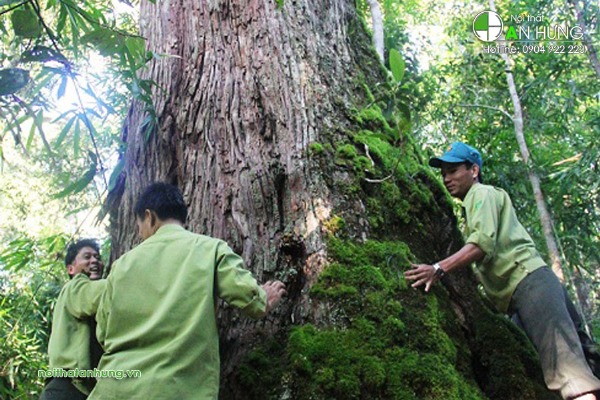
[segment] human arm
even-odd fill
[[[95,318],[97,323],[96,330],[96,336],[99,343],[104,347],[107,327],[110,316],[113,293],[112,280],[117,270],[115,267],[117,266],[118,260],[113,265],[112,273],[106,278],[106,287],[100,299],[97,311]]]
[[[405,272],[404,275],[407,280],[416,281],[410,286],[415,288],[425,284],[425,291],[428,292],[434,282],[435,282],[444,274],[469,265],[484,258],[485,254],[481,248],[475,244],[471,243],[467,243],[460,250],[443,260],[437,263],[443,272],[436,274],[436,270],[433,265],[425,264],[411,264],[412,269]]]
[[[90,317],[96,314],[102,293],[106,287],[106,280],[90,280],[88,276],[83,273],[79,273],[63,287],[62,292],[64,299],[65,307],[68,313],[77,318],[81,318]]]
[[[466,244],[457,252],[445,259],[436,263],[441,271],[436,275],[436,268],[431,265],[424,264],[410,265],[414,268],[405,273],[406,279],[416,281],[411,287],[417,287],[425,284],[425,291],[429,291],[432,284],[440,278],[443,274],[479,261],[485,262],[495,255],[498,233],[499,215],[502,204],[496,192],[485,187],[480,186],[470,189],[475,191],[468,194],[463,203],[466,216],[467,234]]]
[[[244,263],[242,258],[236,254],[222,241],[217,247],[216,284],[219,297],[223,298],[228,303],[236,307],[241,309],[243,313],[252,318],[260,318],[264,316],[277,305],[285,291],[283,283],[279,281],[270,281],[261,286],[257,282],[250,272],[244,268]]]

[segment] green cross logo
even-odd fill
[[[473,21],[473,32],[479,40],[486,42],[491,42],[496,40],[501,35],[503,27],[503,22],[501,17],[494,11],[483,11],[476,16]]]

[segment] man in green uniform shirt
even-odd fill
[[[96,312],[99,301],[106,284],[106,280],[101,280],[103,267],[100,257],[98,244],[94,240],[84,239],[68,246],[65,262],[67,270],[72,279],[61,290],[54,309],[51,334],[48,349],[50,370],[57,372],[80,371],[91,370],[97,366],[101,353],[101,349],[95,337],[95,325],[93,317]],[[40,398],[42,400],[73,400],[86,399],[96,381],[92,378],[75,378],[55,376],[48,381]]]
[[[477,150],[463,143],[457,142],[441,157],[431,159],[429,163],[432,167],[441,168],[444,184],[452,196],[461,199],[466,223],[466,244],[456,253],[432,265],[420,264],[405,273],[406,279],[414,280],[413,288],[424,285],[426,291],[444,274],[475,263],[474,270],[488,297],[500,312],[518,315],[526,333],[538,350],[546,383],[549,389],[559,391],[564,399],[596,400],[596,394],[600,387],[600,382],[593,374],[586,361],[574,322],[567,308],[569,301],[559,281],[539,255],[531,238],[518,220],[508,194],[501,189],[481,183],[482,158]]]
[[[98,367],[103,370],[139,370],[142,377],[125,379],[101,378],[89,399],[187,399],[214,399],[218,398],[220,364],[216,309],[218,297],[241,310],[245,314],[254,318],[262,317],[278,303],[285,290],[281,281],[268,282],[261,287],[244,267],[243,259],[233,252],[224,241],[190,232],[183,227],[187,217],[187,208],[179,188],[163,183],[155,183],[147,188],[140,197],[135,207],[138,229],[143,242],[117,260],[114,264],[97,315],[97,336],[105,351]]]

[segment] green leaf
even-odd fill
[[[140,127],[141,131],[144,132],[144,136],[145,140],[148,140],[154,131],[154,130],[156,126],[156,117],[153,113],[149,113],[145,118],[142,123]]]
[[[0,7],[15,4],[21,3],[24,1],[22,0],[0,0]]]
[[[98,118],[102,118],[98,111],[92,108],[86,107],[84,110],[87,116],[92,115]],[[88,117],[86,120],[86,127],[89,129],[94,133],[96,133],[96,130],[91,123],[90,119]]]
[[[126,37],[124,40],[124,44],[131,55],[138,61],[145,61],[146,55],[145,46],[146,44],[144,38],[134,37]]]
[[[386,102],[386,105],[383,111],[383,115],[385,119],[389,121],[393,116],[395,109],[395,103],[394,99],[390,98],[388,98]]]
[[[25,1],[23,0],[0,0],[0,7],[12,5],[14,4],[25,3]]]
[[[407,134],[410,133],[412,125],[410,119],[408,119],[401,117],[398,122],[397,126],[399,131]]]
[[[402,81],[405,71],[405,62],[400,53],[395,49],[391,49],[389,55],[389,62],[390,68],[394,79],[398,84]]]
[[[72,47],[75,51],[75,57],[79,57],[80,27],[80,19],[79,15],[71,13],[71,9],[69,6],[65,6],[65,9],[68,16],[71,24]]]
[[[89,150],[88,151],[88,155],[90,158],[93,164],[97,164],[98,157],[97,156],[95,153]]]
[[[34,87],[31,91],[31,96],[36,96],[40,93],[41,89],[47,85],[49,81],[54,77],[48,73],[50,72],[46,70],[42,70],[33,80],[37,82]]]
[[[63,3],[61,1],[60,5],[58,21],[57,23],[56,30],[59,33],[63,31],[66,23],[67,12],[66,10],[67,6]]]
[[[140,95],[141,91],[139,84],[137,79],[134,79],[131,85],[131,89],[132,95],[135,99],[136,98]]]
[[[79,118],[76,122],[73,137],[74,156],[76,159],[79,155],[80,149],[80,141],[81,133],[80,124],[80,120]]]
[[[24,52],[21,56],[21,62],[43,62],[54,61],[59,62],[64,64],[68,64],[67,59],[63,55],[51,48],[44,46],[36,46],[32,49]]]
[[[87,32],[87,24],[102,25],[106,23],[105,19],[100,20],[96,17],[77,5],[83,2],[77,1],[77,2],[69,0],[62,0],[62,2],[66,4],[70,9],[76,13],[74,15],[81,19],[82,24],[81,28]]]
[[[410,120],[411,118],[411,114],[410,109],[406,103],[402,102],[397,105],[398,109],[402,112],[402,115],[405,119]]]
[[[68,80],[66,75],[63,75],[61,79],[61,83],[58,89],[57,96],[59,99],[63,97],[65,93],[66,87]]]
[[[99,28],[84,35],[81,39],[81,43],[91,45],[97,49],[102,56],[110,56],[123,51],[124,45],[123,36],[112,30],[103,28]]]
[[[16,92],[25,86],[26,86],[30,79],[29,75],[29,71],[17,68],[10,68],[6,69],[0,70],[0,96],[12,94]]]
[[[26,120],[31,117],[27,113],[9,121],[6,124],[5,128],[3,132],[7,132],[18,127]]]
[[[77,113],[77,111],[76,109],[72,109],[64,112],[57,117],[53,120],[52,119],[52,123],[55,123],[60,120],[64,118],[68,115],[70,114]]]
[[[83,176],[74,182],[69,185],[62,191],[58,193],[53,196],[54,199],[64,198],[68,195],[78,193],[84,190],[94,178],[96,173],[96,169],[97,165],[93,163]]]
[[[0,262],[2,263],[3,267],[9,270],[18,271],[27,265],[33,256],[34,250],[33,242],[26,239],[18,239],[11,242],[6,250],[0,254]]]
[[[33,10],[29,8],[22,9],[16,10],[12,13],[11,18],[13,28],[15,35],[25,38],[36,38],[40,35],[42,31],[42,27],[39,20],[37,15]]]
[[[61,131],[59,135],[55,141],[53,148],[58,149],[61,145],[68,132],[70,131],[74,123],[77,119],[77,116],[75,115],[67,122]]]
[[[108,103],[99,98],[95,93],[92,88],[88,83],[87,87],[82,88],[85,93],[86,93],[96,101],[100,107],[104,107],[109,113],[113,113],[115,112],[113,107]],[[95,114],[100,118],[101,118],[96,112]]]
[[[35,133],[36,128],[36,124],[32,121],[32,123],[27,141],[25,147],[28,151],[30,151],[32,142],[33,142],[33,138]]]
[[[118,181],[118,179],[125,165],[125,159],[121,158],[113,171],[109,179],[108,192],[112,191],[115,187]]]

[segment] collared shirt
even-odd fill
[[[234,253],[223,241],[189,232],[175,223],[163,226],[153,235],[117,260],[108,279],[108,284],[97,314],[97,336],[105,351],[98,368],[104,370],[137,370],[142,373],[140,378],[100,378],[89,399],[217,399],[219,386],[219,343],[216,319],[216,297],[222,298],[251,317],[260,317],[266,310],[266,293],[244,267],[242,258]]]
[[[475,183],[465,197],[462,205],[466,220],[465,234],[466,242],[475,244],[485,253],[485,257],[480,261],[476,263],[474,270],[487,295],[499,311],[506,313],[513,293],[520,281],[528,274],[546,264],[538,253],[530,236],[518,220],[510,198],[504,190],[492,186]]]
[[[59,295],[54,309],[51,334],[48,349],[50,369],[59,368],[66,370],[88,370],[93,368],[91,357],[91,335],[96,335],[91,330],[91,319],[97,311],[101,296],[106,286],[106,280],[91,280],[85,275],[80,273],[64,285]],[[77,385],[78,389],[85,393],[90,392],[81,386]]]

